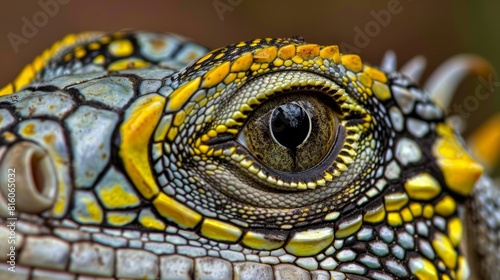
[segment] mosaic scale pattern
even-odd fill
[[[472,158],[445,119],[444,113],[414,81],[399,73],[364,63],[358,55],[340,53],[337,45],[325,46],[306,43],[301,38],[252,40],[210,51],[177,35],[137,32],[122,32],[109,35],[96,33],[70,35],[30,63],[13,82],[0,89],[0,173],[16,172],[16,273],[8,271],[9,244],[0,243],[0,279],[80,279],[97,278],[171,279],[468,279],[472,268],[490,277],[498,270],[495,266],[470,267],[461,245],[465,242],[464,203],[470,200],[480,236],[489,236],[498,242],[479,253],[487,264],[499,259],[499,224],[500,202],[486,204],[484,193],[497,191],[485,175],[478,184],[482,192],[474,195],[474,188],[484,169]],[[7,176],[0,179],[0,240],[8,240],[10,232],[9,183]]]

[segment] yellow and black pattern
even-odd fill
[[[30,75],[4,87],[0,94],[0,171],[17,170],[16,216],[23,225],[18,231],[21,241],[16,249],[20,271],[29,279],[42,275],[161,279],[187,278],[212,279],[210,275],[227,279],[468,279],[469,267],[459,247],[462,241],[463,224],[458,212],[484,170],[471,158],[444,119],[444,112],[411,80],[396,72],[386,72],[364,63],[358,55],[340,53],[337,45],[323,46],[307,43],[300,39],[261,39],[235,44],[205,54],[203,48],[174,35],[134,32],[123,32],[118,34],[97,36],[58,51]],[[1,180],[0,213],[2,217],[0,236],[8,235],[7,179]],[[0,275],[10,275],[6,265],[0,267]]]
[[[161,67],[167,69],[179,69],[206,53],[207,49],[175,34],[163,34],[143,32],[120,32],[109,34],[94,32],[68,35],[38,56],[33,62],[25,67],[14,81],[0,89],[0,96],[17,91],[30,84],[34,84],[62,76],[103,71],[116,71],[128,69],[149,68]]]

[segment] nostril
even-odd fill
[[[30,166],[32,177],[36,190],[41,194],[43,194],[46,184],[45,180],[47,175],[49,175],[49,170],[47,170],[47,162],[44,162],[48,160],[49,160],[47,156],[37,151],[32,155],[31,159]]]
[[[51,158],[44,149],[34,143],[25,141],[16,144],[10,147],[0,162],[0,174],[8,174],[9,170],[15,170],[15,177],[11,177],[11,181],[8,181],[7,176],[0,176],[0,188],[5,200],[9,194],[14,189],[16,201],[15,205],[17,210],[30,213],[38,213],[49,208],[54,204],[57,190],[57,179],[56,170]],[[12,183],[14,183],[14,188],[12,188]]]

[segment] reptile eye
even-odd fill
[[[290,149],[294,149],[305,141],[309,136],[311,129],[311,119],[306,110],[300,106],[297,102],[291,102],[279,106],[273,110],[270,120],[270,130],[274,140],[278,143]]]
[[[335,133],[338,125],[336,115],[332,108],[313,94],[305,95],[309,92],[302,91],[268,101],[255,111],[246,124],[244,131],[244,141],[253,155],[269,167],[279,171],[288,172],[299,172],[307,170],[321,163],[332,147],[335,137]]]

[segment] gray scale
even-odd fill
[[[167,35],[161,35],[153,33],[142,33],[137,35],[137,40],[140,46],[141,54],[149,60],[157,62],[170,58],[173,54],[175,50],[179,47],[181,43],[179,39],[175,37]]]
[[[404,118],[401,112],[397,107],[394,106],[389,109],[389,115],[394,128],[397,131],[402,131],[404,127]]]
[[[366,273],[366,268],[358,264],[354,263],[350,263],[346,264],[343,264],[339,266],[338,270],[345,273],[351,273],[359,275],[362,275]]]
[[[170,255],[168,256],[164,256],[160,257],[160,265],[161,275],[167,275],[170,277],[177,279],[187,279],[191,277],[194,266],[194,260],[190,258],[184,256],[176,255]]]
[[[52,237],[28,237],[24,242],[24,248],[19,256],[18,260],[20,264],[27,264],[44,267],[50,269],[63,270],[68,262],[70,254],[70,244],[68,243]],[[47,254],[50,250],[51,254]]]
[[[280,249],[272,251],[271,254],[271,256],[276,256],[278,257],[287,253],[286,252],[283,248],[280,248]]]
[[[388,149],[386,152],[385,156],[385,160],[386,162],[390,161],[393,157],[393,153],[391,149]]]
[[[356,236],[358,240],[363,241],[369,241],[373,239],[374,237],[373,229],[368,227],[363,227],[357,234]]]
[[[321,253],[317,255],[316,258],[318,261],[321,261],[325,259],[326,257],[326,255],[322,253]]]
[[[165,241],[165,237],[163,233],[150,233],[149,236],[149,240],[154,241],[160,242],[164,242]]]
[[[390,250],[392,255],[394,255],[397,259],[402,260],[404,259],[406,251],[400,246],[396,244],[395,245],[391,245],[391,246]]]
[[[177,246],[177,253],[183,255],[191,257],[199,257],[206,256],[207,254],[207,250],[204,248],[198,248],[187,245],[185,246]]]
[[[122,236],[123,234],[123,237],[130,239],[136,239],[140,237],[140,232],[135,230],[124,230]]]
[[[393,260],[389,260],[384,262],[385,266],[389,271],[390,272],[399,278],[403,278],[408,276],[408,272],[403,265],[402,265],[397,261]]]
[[[336,256],[337,260],[338,260],[341,262],[345,262],[353,260],[356,258],[356,254],[354,251],[347,249],[346,250],[342,250],[337,253]]]
[[[400,177],[401,169],[397,162],[394,160],[393,160],[387,164],[384,174],[387,179],[396,179]]]
[[[369,243],[369,251],[377,256],[382,257],[388,255],[389,251],[387,244],[377,241]]]
[[[155,67],[154,66],[150,68],[128,69],[124,70],[120,70],[118,75],[115,76],[120,76],[121,74],[125,74],[137,76],[143,80],[157,80],[161,82],[163,85],[163,79],[165,79],[171,76],[171,75],[176,72],[173,70]],[[145,93],[140,93],[143,94]]]
[[[89,188],[93,185],[96,178],[107,164],[111,155],[111,137],[113,132],[117,125],[118,119],[118,115],[114,112],[98,109],[88,106],[81,106],[69,117],[65,120],[65,124],[72,128],[69,132],[70,138],[72,142],[73,152],[73,165],[80,168],[74,168],[75,186],[82,188]],[[98,159],[94,156],[97,154],[101,156]]]
[[[294,279],[310,279],[310,273],[307,271],[301,268],[294,265],[288,264],[281,264],[273,266],[275,279],[277,280]],[[233,279],[231,278],[221,278],[224,279]]]
[[[74,67],[71,71],[73,72],[70,74],[77,74],[93,72],[100,72],[105,71],[105,69],[104,67],[100,65],[90,64],[81,66],[81,64],[75,64],[75,66],[80,67],[82,68],[78,68]]]
[[[145,80],[141,82],[139,89],[140,94],[154,93],[157,92],[162,85],[161,81],[159,80]]]
[[[433,223],[436,227],[442,231],[445,231],[447,226],[445,218],[439,216],[435,216],[433,219]]]
[[[13,124],[15,124],[16,120],[9,110],[5,109],[0,109],[0,130],[2,130]]]
[[[294,256],[289,254],[285,254],[287,255],[283,255],[279,257],[279,260],[283,263],[292,263],[298,258]],[[248,261],[248,256],[247,259]]]
[[[420,252],[426,257],[431,260],[435,258],[435,254],[431,244],[426,240],[424,239],[419,239],[418,242],[418,247]]]
[[[134,95],[134,90],[133,85],[129,78],[123,77],[107,77],[103,78],[97,79],[70,87],[68,89],[77,89],[84,97],[86,101],[93,101],[102,103],[117,110],[123,109],[126,104],[128,104]]]
[[[397,243],[402,247],[407,250],[410,250],[414,248],[414,238],[409,234],[405,231],[406,232],[398,232],[397,235]]]
[[[153,253],[141,250],[131,249],[119,249],[116,253],[116,277],[123,278],[144,278],[153,279],[159,276],[158,256],[154,255]],[[137,266],[136,263],[141,263],[141,266]]]
[[[397,72],[394,72],[395,76],[393,80],[393,83],[404,87],[407,87],[413,82],[401,74]]]
[[[209,50],[197,44],[187,42],[184,45],[177,53],[175,57],[175,59],[177,63],[177,65],[186,65],[192,62],[195,58],[199,58],[206,54]]]
[[[156,254],[157,255],[164,255],[171,254],[175,253],[175,246],[171,244],[156,242],[145,242],[144,247],[144,249],[152,252]]]
[[[241,245],[237,244],[232,244],[234,245],[230,245],[229,249],[231,250],[240,252],[243,251],[243,247]],[[284,250],[278,250],[278,251],[283,253],[283,254],[285,253]]]
[[[407,165],[411,163],[416,163],[420,161],[422,157],[422,153],[420,148],[419,146],[415,141],[408,138],[400,138],[396,144],[396,150],[395,155],[398,160],[404,165]]]
[[[309,258],[298,258],[295,263],[299,266],[308,270],[316,270],[318,267],[318,263],[315,258],[311,257],[307,257]]]
[[[10,95],[0,96],[0,103],[5,103],[10,105],[14,105],[15,103],[20,101],[28,97],[32,94],[32,90],[23,90],[21,91],[15,93],[17,94],[13,95]]]
[[[31,275],[27,270],[25,273],[24,269],[18,271],[17,266],[16,268],[16,273],[15,271],[16,276],[25,277],[21,279],[28,279],[28,277],[34,277],[31,279],[53,279],[57,280],[62,279],[72,279],[74,278],[74,274],[69,273],[65,272],[56,272],[47,270],[37,269],[32,270]],[[14,278],[15,279],[18,277]],[[13,278],[8,278],[11,279]]]
[[[329,257],[320,262],[320,267],[327,270],[332,270],[336,268],[336,267],[340,264],[331,257]]]
[[[335,253],[336,251],[335,247],[331,246],[329,246],[325,251],[325,255],[329,256]]]
[[[172,196],[174,196],[176,194],[175,189],[171,186],[167,186],[161,189],[165,192],[165,194]]]
[[[425,136],[430,130],[429,124],[426,122],[413,118],[408,118],[406,124],[407,130],[414,136],[418,138],[421,138]]]
[[[92,234],[92,240],[103,245],[109,246],[115,248],[119,248],[126,247],[127,243],[126,239],[122,237],[113,237],[106,234],[94,233],[96,234]]]
[[[64,89],[69,86],[71,86],[75,84],[79,84],[84,82],[87,81],[95,79],[100,78],[108,74],[106,71],[101,71],[99,72],[94,72],[84,73],[72,75],[60,76],[56,77],[50,81],[50,85],[54,86],[60,89]]]
[[[334,241],[334,245],[335,249],[339,250],[340,249],[342,248],[344,244],[344,240],[340,239],[338,239]]]
[[[379,238],[383,240],[383,241],[387,243],[391,243],[392,242],[394,238],[394,234],[393,230],[392,230],[385,226],[382,226],[379,230]]]
[[[50,92],[35,91],[29,96],[14,104],[14,106],[18,114],[23,118],[38,117],[42,116],[53,117],[61,119],[67,115],[75,108],[76,104],[71,96],[62,91]]]
[[[394,278],[393,277],[382,272],[376,271],[371,271],[368,276],[372,278],[370,279],[381,280],[394,280]]]
[[[215,250],[216,249],[211,249],[204,247],[204,248],[208,250],[207,255],[213,257],[220,257],[220,255],[219,251]]]
[[[415,110],[418,115],[423,119],[432,121],[433,120],[437,120],[443,117],[443,113],[441,109],[440,109],[434,105],[429,103],[427,104],[422,103],[418,103]]]
[[[48,230],[44,227],[45,228],[39,228],[36,223],[28,222],[24,221],[20,221],[16,223],[16,230],[17,230],[23,234],[28,234],[38,235],[42,233],[44,233]],[[6,233],[8,236],[9,232],[8,229],[5,227],[1,227],[0,229],[0,233],[3,237]]]
[[[165,168],[164,164],[160,161],[158,161],[154,166],[155,171],[156,171],[161,174],[160,172],[164,170]]]
[[[404,227],[406,231],[407,232],[409,233],[407,234],[414,235],[415,233],[415,228],[413,224],[405,224]]]
[[[399,107],[402,111],[405,114],[409,114],[413,109],[415,105],[415,95],[414,95],[407,89],[406,88],[395,85],[391,87],[394,98]]]
[[[264,256],[266,257],[261,257],[260,260],[262,263],[271,264],[279,264],[280,262],[280,261],[277,257],[269,256]]]
[[[173,92],[173,88],[170,86],[164,86],[160,88],[157,92],[161,95],[165,97],[167,97]],[[170,113],[170,111],[166,111],[166,113]],[[203,117],[204,119],[204,116]]]
[[[245,256],[240,252],[236,252],[229,250],[224,250],[220,251],[220,256],[225,259],[232,262],[240,261],[244,261],[245,260]]]
[[[59,228],[58,228],[53,231],[55,236],[56,236],[64,240],[72,242],[86,240],[90,240],[90,234],[81,232],[73,229]]]
[[[128,244],[128,247],[131,248],[141,249],[143,246],[143,242],[140,240],[130,240]]]
[[[166,187],[166,186],[168,183],[169,182],[166,177],[165,174],[161,174],[157,179],[160,186],[167,188],[168,190],[169,186]],[[171,195],[175,194],[173,192],[169,192],[170,196]]]
[[[182,236],[187,239],[192,240],[198,240],[200,237],[196,232],[184,230],[178,230],[178,234]],[[221,243],[221,245],[221,249],[227,249],[229,245]],[[222,246],[222,245],[226,245],[224,246]]]
[[[380,266],[379,260],[378,258],[368,254],[365,254],[358,258],[358,261],[362,263],[369,268],[375,269],[380,268],[381,264]]]
[[[257,253],[260,254],[258,255],[262,257],[269,256],[270,256],[270,251],[261,251]],[[224,243],[222,243],[218,246],[222,249],[225,247],[228,248],[228,245]]]
[[[311,279],[314,280],[327,280],[331,279],[331,278],[330,274],[326,271],[324,271],[318,270],[320,271],[315,271],[311,272]],[[266,279],[264,278],[258,278],[261,279]]]
[[[235,279],[241,280],[264,279],[273,279],[273,271],[271,266],[263,264],[255,263],[250,263],[244,262],[246,263],[234,263],[234,273]]]
[[[429,234],[429,230],[427,225],[422,221],[418,221],[417,224],[417,232],[420,236],[427,237]]]
[[[101,227],[97,226],[85,225],[81,225],[79,229],[84,232],[91,233],[97,233],[101,232]],[[88,192],[86,191],[80,191],[83,192]]]

